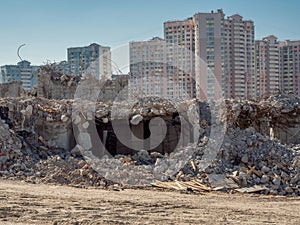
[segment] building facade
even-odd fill
[[[134,97],[143,97],[147,96],[152,95],[160,96],[166,98],[167,96],[167,90],[168,84],[167,80],[166,63],[166,45],[164,40],[158,37],[155,37],[148,41],[131,42],[129,43],[130,61],[130,79],[131,95]]]
[[[256,98],[255,54],[255,43],[254,22],[250,20],[243,20],[243,17],[237,14],[235,14],[227,18],[224,22],[224,28],[225,36],[224,34],[225,44],[225,66],[224,64],[225,74],[223,85],[224,93],[226,98]]]
[[[80,76],[84,77],[87,75],[91,75],[99,79],[103,78],[110,79],[112,74],[111,67],[111,54],[110,47],[102,46],[98,44],[94,43],[90,45],[83,47],[73,47],[67,49],[67,54],[70,74],[74,76]]]
[[[194,49],[195,45],[194,40],[194,27],[192,18],[184,21],[176,21],[166,22],[164,25],[164,29],[165,39],[155,37],[148,41],[132,42],[130,44],[130,85],[133,89],[135,88],[137,93],[141,93],[147,95],[153,95],[171,99],[188,99],[196,97],[195,82],[195,64]]]
[[[222,78],[224,75],[223,64],[224,66],[224,52],[223,47],[224,43],[223,36],[223,23],[224,15],[222,9],[216,12],[195,14],[194,16],[185,20],[168,21],[164,23],[164,39],[155,38],[149,41],[135,42],[130,42],[130,74],[132,87],[144,87],[147,94],[155,94],[159,93],[163,96],[174,99],[179,98],[196,98],[205,99],[213,97],[218,98],[222,96]],[[156,64],[150,63],[155,60]],[[141,63],[136,63],[137,59]]]
[[[224,21],[224,15],[223,11],[219,9],[215,12],[207,13],[198,13],[193,16],[194,21],[195,25],[195,53],[196,57],[195,64],[195,74],[196,83],[197,97],[201,99],[214,98],[218,99],[222,97],[222,80],[224,76],[224,31],[223,27]]]
[[[300,96],[300,41],[292,41],[286,40],[288,41],[280,42],[279,46],[280,50],[280,89],[284,92],[288,93],[290,92],[295,94],[296,95]]]
[[[169,81],[167,90],[168,94],[171,98],[175,98],[179,96],[187,96],[184,98],[195,98],[196,96],[195,64],[195,24],[192,17],[185,20],[179,21],[169,21],[164,23],[164,36],[166,43],[166,50],[167,76]]]
[[[7,65],[1,66],[1,77],[0,82],[3,83],[8,83],[14,81],[21,81],[23,86],[24,90],[30,90],[36,85],[37,77],[37,72],[39,68],[38,66],[31,66],[31,63],[25,60],[22,61],[17,63],[17,65]]]
[[[225,19],[223,11],[219,10],[208,13],[197,13],[192,17],[184,20],[168,21],[164,23],[164,39],[155,38],[149,41],[130,43],[130,73],[131,85],[145,88],[145,93],[152,94],[159,93],[164,96],[174,98],[181,96],[183,92],[190,97],[196,97],[203,100],[210,98],[217,99],[221,97],[247,99],[256,99],[279,91],[290,92],[300,95],[300,41],[291,41],[279,42],[275,36],[271,35],[255,42],[255,26],[253,20],[244,20],[242,16],[238,14],[230,16]]]
[[[280,90],[280,77],[279,54],[279,43],[277,39],[274,35],[271,35],[266,37],[261,40],[256,40],[255,43],[256,61],[255,59],[257,82],[257,92],[256,97],[259,98],[273,94]]]

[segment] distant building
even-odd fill
[[[185,20],[168,21],[164,23],[164,39],[155,38],[148,41],[130,43],[130,75],[132,82],[132,87],[143,87],[147,94],[160,94],[161,96],[173,98],[192,98],[197,97],[201,99],[214,98],[218,98],[222,96],[222,79],[224,75],[223,64],[224,66],[224,56],[223,23],[224,15],[222,9],[216,12],[206,13],[197,13],[192,17]]]
[[[169,96],[173,98],[177,96],[180,96],[182,91],[189,97],[192,98],[196,97],[195,65],[195,27],[193,18],[192,17],[185,20],[168,21],[164,23],[164,34],[166,45],[167,52],[166,53],[166,60],[167,66],[166,71],[168,80],[173,81],[168,84],[167,90]]]
[[[92,75],[99,79],[104,78],[111,79],[111,56],[110,47],[102,46],[98,44],[94,43],[90,45],[83,47],[76,47],[68,48],[67,51],[68,62],[70,70],[70,74],[74,76],[81,76],[85,77],[87,75]]]
[[[17,63],[17,65],[7,65],[1,66],[1,76],[0,82],[3,83],[8,83],[12,81],[21,81],[23,86],[24,90],[31,90],[36,83],[37,76],[37,72],[39,68],[39,66],[31,66],[31,63],[27,61],[23,60],[23,61]]]
[[[66,61],[62,61],[60,62],[55,64],[55,67],[56,65],[58,71],[63,72],[65,74],[70,74],[70,67],[68,62]]]
[[[254,48],[255,44],[254,39],[254,22],[250,20],[243,20],[243,17],[237,14],[231,16],[224,20],[224,25],[225,53],[225,78],[223,82],[225,97],[230,98],[235,98],[235,97],[243,99],[246,98],[256,98],[256,93],[255,60],[255,52]]]
[[[165,42],[162,38],[155,37],[148,41],[131,42],[129,43],[130,57],[130,79],[131,95],[138,97],[153,95],[164,97],[167,97],[167,93],[168,83],[166,68],[166,47]]]
[[[285,92],[292,92],[297,95],[300,96],[300,41],[294,41],[286,40],[288,41],[280,42],[280,72],[281,90]]]
[[[197,97],[201,99],[226,97],[227,98],[254,99],[267,95],[275,93],[279,90],[286,92],[292,92],[300,96],[300,41],[291,41],[279,42],[275,36],[271,35],[255,42],[255,26],[253,20],[244,20],[242,16],[237,14],[225,18],[222,9],[208,13],[197,13],[188,19],[164,22],[164,39],[154,38],[148,41],[130,42],[130,83],[132,88],[143,89],[144,94],[160,94],[161,96],[174,98],[182,96],[182,90],[191,97]]]
[[[266,37],[261,40],[255,40],[256,61],[257,87],[257,92],[256,96],[261,97],[275,93],[279,91],[280,87],[280,68],[279,64],[280,60],[279,53],[279,43],[276,36],[271,35]]]
[[[196,13],[193,17],[195,24],[195,50],[196,56],[195,64],[196,80],[197,96],[201,99],[214,98],[218,98],[222,97],[222,79],[224,76],[224,32],[223,28],[224,18],[224,12],[219,8],[216,12],[212,11],[209,13]]]

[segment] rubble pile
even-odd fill
[[[233,189],[237,190],[243,188],[256,187],[257,191],[266,194],[291,195],[300,196],[300,150],[298,129],[289,133],[285,131],[299,127],[300,119],[300,99],[292,95],[287,95],[281,94],[258,101],[235,100],[231,99],[225,101],[227,122],[226,120],[227,127],[222,144],[215,158],[210,163],[208,167],[203,167],[203,162],[207,161],[205,153],[217,151],[215,147],[212,143],[222,137],[221,131],[219,136],[212,136],[205,133],[198,145],[194,150],[194,154],[189,162],[179,172],[175,177],[169,177],[170,180],[189,181],[196,178],[199,182],[218,189]],[[284,137],[277,134],[284,131]],[[296,143],[294,144],[283,144],[283,142]],[[278,133],[272,133],[273,129]],[[215,126],[212,123],[210,127]],[[293,136],[294,138],[285,138]],[[278,136],[281,140],[276,139]]]
[[[39,97],[44,97],[50,99],[73,99],[78,84],[80,80],[80,77],[76,77],[66,74],[54,65],[45,65],[40,68],[38,72],[37,80],[37,84],[31,92],[31,95]]]
[[[139,99],[135,102],[99,102],[68,100],[51,100],[39,97],[23,98],[10,98],[0,99],[0,177],[7,179],[19,179],[36,183],[55,183],[82,187],[93,186],[108,186],[114,183],[143,186],[159,181],[193,182],[196,178],[197,185],[205,185],[213,190],[245,191],[247,188],[263,194],[268,194],[300,196],[300,151],[298,127],[300,131],[300,99],[296,97],[282,94],[258,101],[227,100],[219,105],[211,102],[198,102],[194,100],[174,103],[154,97]],[[186,145],[178,146],[174,152],[168,152],[148,151],[141,149],[134,154],[108,156],[100,159],[92,155],[88,147],[88,138],[84,138],[82,147],[78,142],[64,149],[58,146],[59,142],[76,137],[72,129],[73,124],[78,126],[78,137],[89,137],[89,125],[93,123],[97,124],[98,128],[108,129],[110,120],[126,118],[131,125],[140,128],[135,133],[144,132],[144,122],[156,117],[163,118],[171,124],[175,124],[182,127],[181,119],[186,119],[190,122],[188,132],[199,134],[199,140]],[[169,138],[178,138],[170,133]],[[192,128],[193,123],[199,125]],[[199,112],[199,118],[195,112]],[[196,138],[192,135],[187,137]]]
[[[88,166],[82,157],[77,155],[73,155],[69,152],[61,149],[52,148],[46,145],[41,137],[37,137],[33,134],[26,131],[15,132],[9,129],[9,126],[2,120],[0,120],[0,177],[5,179],[20,180],[24,180],[28,182],[39,183],[51,183],[60,184],[83,187],[92,186],[107,186],[113,183],[107,181],[93,170],[90,166]]]
[[[187,182],[197,179],[197,182],[203,184],[216,190],[234,190],[238,191],[244,188],[253,188],[255,193],[296,196],[300,196],[300,145],[283,145],[277,140],[272,140],[268,137],[256,132],[253,128],[242,130],[239,128],[229,128],[226,134],[221,148],[218,152],[216,158],[212,160],[209,166],[203,169],[202,165],[205,155],[205,151],[210,148],[208,143],[209,139],[206,135],[203,137],[198,145],[192,145],[178,150],[170,154],[163,155],[157,152],[153,152],[149,153],[144,150],[138,152],[132,156],[117,155],[113,158],[107,158],[97,162],[94,168],[101,167],[98,171],[112,179],[119,180],[127,184],[140,185],[146,184],[157,181],[183,181]]]
[[[60,121],[62,115],[71,115],[72,100],[59,100],[61,101],[54,100],[50,100],[43,98],[39,98],[33,97],[27,98],[21,97],[23,98],[4,98],[0,99],[0,107],[6,107],[8,111],[6,117],[10,119],[14,126],[15,130],[21,128],[27,128],[35,125],[35,120],[39,118],[47,121]]]
[[[300,98],[290,94],[279,94],[277,95],[273,95],[259,101],[235,100],[231,99],[226,101],[227,111],[227,120],[229,126],[239,127],[243,129],[250,127],[254,127],[257,132],[270,136],[272,138],[277,138],[283,143],[291,143],[300,144],[300,140],[298,132],[300,125]]]
[[[0,120],[0,166],[0,170],[7,170],[10,166],[15,167],[16,167],[13,163],[18,161],[22,154],[21,150],[22,146],[21,142],[9,128],[9,125],[7,124],[2,120]]]
[[[43,97],[49,99],[55,99],[59,100],[64,99],[73,99],[77,93],[77,90],[85,86],[87,93],[91,93],[88,91],[94,90],[94,93],[100,92],[98,98],[103,101],[112,101],[117,95],[124,100],[126,100],[128,95],[128,76],[124,75],[115,77],[115,79],[111,80],[104,78],[100,80],[90,74],[87,74],[83,76],[73,76],[65,73],[60,65],[54,64],[50,64],[40,67],[37,78],[37,84],[34,88],[29,94],[33,96],[39,97]],[[124,98],[120,97],[123,96]]]
[[[253,128],[242,130],[239,128],[229,128],[224,138],[223,144],[216,157],[208,167],[203,170],[197,166],[201,164],[202,158],[207,147],[207,138],[203,138],[201,143],[195,150],[195,154],[192,159],[177,175],[176,180],[189,180],[196,177],[203,183],[213,187],[221,187],[225,189],[234,189],[248,187],[259,186],[264,187],[263,194],[295,195],[300,196],[300,145],[284,145],[279,143],[278,140],[272,140],[268,137],[256,132]],[[215,179],[217,179],[217,184]]]

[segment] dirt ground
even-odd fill
[[[131,190],[127,189],[119,191],[95,189],[81,189],[63,186],[56,186],[36,184],[29,184],[21,182],[7,181],[0,180],[0,224],[104,224],[295,224],[300,225],[300,198],[277,197],[257,195],[250,195],[215,193],[192,194],[154,190]]]

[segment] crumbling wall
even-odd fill
[[[67,149],[65,150],[70,150],[75,147],[76,143],[73,133],[72,126],[70,122],[56,121],[45,121],[42,119],[38,119],[35,123],[35,127],[39,134],[39,136],[42,136],[45,141],[50,147],[54,147],[57,146],[60,148]]]
[[[64,99],[73,99],[77,88],[80,83],[81,78],[68,75],[56,70],[54,66],[49,65],[47,66],[41,67],[38,73],[37,84],[35,88],[36,96],[39,97],[43,97],[49,99],[55,99],[59,100]],[[126,89],[128,85],[128,79],[122,76],[120,76],[113,80],[106,80],[104,84],[100,81],[94,78],[90,77],[82,82],[87,82],[91,85],[97,85],[99,88],[99,95],[98,100],[104,102],[113,100],[122,90],[122,96],[127,96]]]
[[[93,153],[99,152],[99,143],[92,143],[92,146],[84,140],[93,140],[94,132],[89,124],[93,124],[93,121],[96,117],[96,128],[101,141],[105,147],[112,155],[123,154],[133,154],[138,151],[122,144],[115,132],[115,129],[121,130],[125,127],[129,128],[120,133],[127,135],[125,139],[134,146],[140,146],[138,150],[149,149],[150,141],[149,137],[151,134],[151,140],[159,140],[163,136],[163,142],[150,151],[162,153],[169,153],[175,150],[181,139],[181,145],[186,145],[199,140],[194,139],[194,131],[191,124],[185,122],[184,130],[182,130],[181,121],[178,110],[182,109],[180,116],[188,121],[187,116],[187,110],[193,101],[180,102],[176,106],[166,100],[153,98],[149,97],[144,99],[139,99],[136,104],[131,105],[126,102],[113,106],[113,103],[97,103],[95,112],[90,106],[91,102],[85,101],[86,102],[74,103],[73,112],[73,123],[75,126],[75,134],[76,140],[81,140],[82,143],[76,143],[85,148],[94,149]],[[156,124],[154,128],[155,132],[150,133],[149,126],[149,121],[157,116],[164,120],[166,125],[166,136],[164,136],[163,129],[160,125]],[[117,117],[111,118],[111,111],[113,107],[116,112]],[[135,143],[135,141],[139,142],[136,138],[144,140],[142,144]],[[112,119],[114,124],[119,127],[112,126]],[[83,135],[85,138],[82,140]]]
[[[10,97],[14,98],[15,97],[19,97],[23,96],[24,92],[23,88],[22,83],[21,81],[15,81],[8,83],[0,84],[0,98]]]
[[[48,67],[42,67],[39,72],[37,79],[36,94],[39,97],[43,97],[49,99],[73,99],[77,87],[78,81],[79,80],[75,78],[64,74],[60,72],[57,72]]]
[[[108,126],[111,122],[111,111],[113,106],[112,102],[76,102],[73,100],[53,100],[37,97],[30,98],[0,99],[0,111],[1,118],[9,122],[15,131],[20,131],[33,132],[42,137],[45,142],[50,146],[55,146],[69,150],[73,148],[75,143],[73,128],[73,124],[83,123],[85,126],[96,122],[99,136],[103,142],[103,133],[108,132],[113,132],[113,128]],[[167,101],[157,101],[155,99],[141,100],[135,105],[129,105],[126,103],[120,103],[120,107],[117,107],[121,114],[125,112],[129,112],[127,121],[134,136],[141,139],[146,138],[150,135],[148,127],[149,122],[152,118],[159,117],[164,119],[167,125],[168,132],[164,142],[154,150],[163,153],[171,152],[177,145],[181,134],[185,132],[186,136],[182,136],[183,144],[191,143],[198,140],[193,140],[193,129],[181,130],[180,120],[176,107]],[[121,144],[115,137],[114,142],[115,142],[116,154],[128,154],[132,152],[129,148]],[[183,116],[187,117],[186,109],[194,102],[188,101],[179,104],[183,112]],[[138,123],[130,122],[135,116],[143,118]],[[94,106],[95,111],[89,111],[93,109],[89,106]],[[159,126],[156,130],[158,135],[160,127]],[[112,144],[108,144],[107,147]]]
[[[71,105],[69,101],[65,101],[61,102],[38,98],[31,98],[0,99],[0,114],[8,123],[14,131],[24,131],[35,134],[42,137],[45,142],[48,146],[66,149],[71,149],[75,145],[70,117],[71,111]]]
[[[282,116],[271,121],[270,136],[272,138],[276,138],[282,142],[280,143],[293,144],[300,144],[300,115],[296,113],[292,118],[288,115],[286,116]]]
[[[107,80],[104,85],[101,89],[101,91],[100,95],[98,99],[105,102],[107,101],[111,101],[115,99],[117,96],[120,100],[122,97],[125,101],[128,94],[128,79],[125,78],[120,76],[121,77],[118,77],[114,80]]]
[[[103,129],[111,119],[111,111],[113,106],[113,102],[76,102],[73,100],[52,100],[36,97],[30,98],[0,99],[0,113],[1,119],[5,120],[8,124],[16,130],[26,130],[29,132],[35,132],[46,140],[52,146],[54,142],[59,148],[70,149],[75,145],[73,129],[73,124],[81,122],[95,123],[95,117],[99,135],[102,139],[103,132],[113,132],[112,129]],[[225,101],[226,113],[222,113],[227,117],[227,126],[236,128],[245,129],[252,127],[259,133],[278,139],[283,143],[300,143],[300,137],[299,133],[300,127],[300,99],[289,96],[278,96],[258,102],[230,100]],[[178,135],[183,133],[188,135],[184,138],[185,144],[189,143],[198,142],[195,138],[199,133],[201,138],[204,134],[209,136],[211,124],[211,117],[209,104],[204,102],[198,102],[200,117],[195,119],[190,125],[185,127],[186,131],[182,131],[178,111],[182,110],[180,114],[187,118],[190,113],[189,107],[194,104],[196,100],[181,102],[176,107],[169,102],[158,99],[138,99],[136,105],[130,105],[126,102],[119,102],[120,106],[115,108],[121,111],[119,113],[129,112],[128,121],[137,116],[142,118],[140,122],[136,124],[130,124],[132,133],[139,138],[147,138],[149,132],[147,129],[147,124],[151,118],[159,117],[165,120],[168,128],[168,132],[164,142],[154,150],[163,153],[172,151],[176,145],[179,139]],[[116,149],[116,153],[123,153],[127,150],[117,140]],[[195,130],[193,125],[197,123],[200,125],[200,130]],[[72,122],[72,111],[74,117]],[[160,128],[156,128],[158,133]],[[95,106],[91,109],[90,105]],[[96,111],[89,111],[92,109]]]
[[[297,96],[280,94],[257,101],[252,101],[226,100],[228,123],[229,126],[244,129],[251,127],[255,128],[256,132],[275,138],[279,139],[281,143],[294,144],[300,143],[300,100]]]
[[[149,152],[158,152],[163,154],[170,153],[175,150],[179,142],[182,133],[189,134],[183,137],[189,136],[183,141],[183,145],[184,144],[192,143],[194,141],[190,138],[193,134],[193,130],[181,131],[180,120],[170,117],[166,117],[162,116],[161,118],[165,121],[167,127],[167,131],[165,136],[162,142],[156,147]],[[138,152],[136,150],[124,145],[118,138],[115,133],[113,128],[111,122],[106,123],[97,123],[97,130],[99,137],[107,150],[113,155],[133,155]],[[130,143],[134,146],[138,146],[134,143],[135,137],[141,140],[145,140],[142,149],[149,149],[151,144],[150,139],[146,141],[147,137],[148,139],[151,134],[151,139],[154,141],[160,138],[160,135],[163,134],[162,129],[160,126],[155,127],[155,133],[150,133],[149,128],[149,118],[143,119],[136,124],[129,123],[132,134],[129,138],[131,138]],[[128,126],[128,121],[124,120],[125,121],[118,121],[118,123]]]

